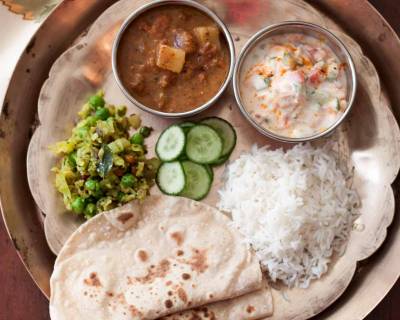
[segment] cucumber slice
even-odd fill
[[[183,167],[181,163],[177,161],[171,162],[162,163],[157,172],[156,182],[160,190],[164,193],[168,195],[177,195],[184,190],[186,180],[184,171]]]
[[[156,147],[156,153],[160,160],[166,162],[175,160],[184,153],[186,141],[185,132],[181,127],[176,125],[172,125],[163,131],[160,136],[157,142]]]
[[[206,169],[208,173],[209,174],[211,179],[213,179],[214,175],[212,167],[209,165],[203,165]]]
[[[186,179],[186,183],[184,189],[179,195],[185,197],[195,200],[200,200],[204,198],[208,193],[210,189],[213,180],[206,166],[189,161],[183,161],[182,164]]]
[[[184,152],[177,160],[179,161],[183,161],[188,160],[188,158]]]
[[[211,127],[218,133],[221,138],[223,142],[223,148],[221,156],[225,156],[230,154],[234,148],[236,144],[236,139],[237,139],[235,130],[233,129],[232,125],[225,120],[217,117],[212,117],[204,119],[200,122]]]
[[[187,141],[185,150],[188,157],[191,161],[202,164],[207,164],[212,163],[218,159],[221,155],[223,144],[222,140],[216,131],[209,126],[200,124],[191,128],[187,134]]]
[[[188,121],[184,122],[183,122],[178,125],[184,130],[185,134],[186,133],[193,127],[195,126],[195,123]]]
[[[230,154],[223,156],[218,159],[211,164],[212,166],[216,166],[220,165],[224,163],[229,159],[230,155]]]

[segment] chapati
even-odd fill
[[[217,210],[207,205],[184,198],[161,196],[151,196],[142,202],[133,202],[119,208],[103,213],[88,221],[72,234],[58,256],[50,282],[51,286],[50,313],[52,320],[89,319],[154,319],[217,301],[229,299],[261,288],[262,276],[258,260],[235,228],[230,225],[230,220]]]
[[[207,305],[168,316],[162,318],[162,320],[238,320],[236,319],[245,320],[252,320],[263,319],[272,315],[273,313],[273,305],[272,294],[265,278],[261,289],[241,296]]]

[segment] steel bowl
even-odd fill
[[[270,138],[283,142],[293,143],[304,142],[314,140],[330,134],[341,124],[349,113],[353,104],[355,97],[357,85],[356,73],[354,63],[349,52],[341,40],[328,30],[320,26],[310,23],[298,21],[288,21],[282,23],[274,24],[262,29],[252,36],[243,47],[234,70],[233,79],[233,84],[235,99],[242,113],[253,126],[261,133]],[[346,73],[347,82],[346,99],[348,102],[347,107],[340,118],[332,125],[324,131],[307,137],[295,138],[279,135],[265,128],[255,121],[255,120],[248,112],[241,98],[240,86],[241,70],[243,63],[251,49],[261,41],[266,39],[272,36],[290,33],[300,33],[318,38],[325,39],[328,45],[339,59],[347,64]]]
[[[167,118],[179,118],[192,116],[207,109],[218,100],[227,87],[232,77],[235,64],[235,49],[231,34],[226,26],[222,21],[215,13],[205,6],[197,2],[190,0],[158,0],[142,6],[133,12],[123,23],[119,31],[118,32],[112,48],[112,70],[118,85],[126,97],[134,104],[143,110],[152,114]],[[210,100],[194,109],[186,112],[172,113],[155,110],[141,103],[130,94],[122,82],[119,75],[117,64],[117,57],[120,40],[128,26],[138,17],[143,13],[153,8],[168,5],[181,5],[193,7],[201,11],[210,17],[219,27],[223,34],[229,49],[230,55],[230,64],[228,73],[224,82],[218,91]]]

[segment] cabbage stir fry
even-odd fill
[[[126,116],[126,107],[107,104],[103,97],[105,93],[101,91],[89,99],[78,114],[80,119],[72,131],[72,135],[66,141],[61,141],[50,147],[50,150],[61,157],[59,164],[51,170],[55,173],[55,184],[58,191],[62,194],[66,208],[88,219],[102,211],[108,210],[135,199],[143,200],[149,193],[149,189],[153,184],[158,165],[158,159],[146,159],[146,147],[143,140],[150,135],[152,128],[141,126],[141,121],[138,115]]]

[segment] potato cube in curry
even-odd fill
[[[165,45],[160,45],[158,49],[157,60],[156,64],[160,68],[169,70],[176,73],[180,73],[181,72],[185,62],[185,51],[181,49],[172,47]]]
[[[214,45],[218,48],[220,48],[219,31],[219,29],[215,26],[204,26],[200,27],[197,27],[193,29],[194,34],[196,35],[197,39],[201,45],[205,45],[208,41],[209,42]]]

